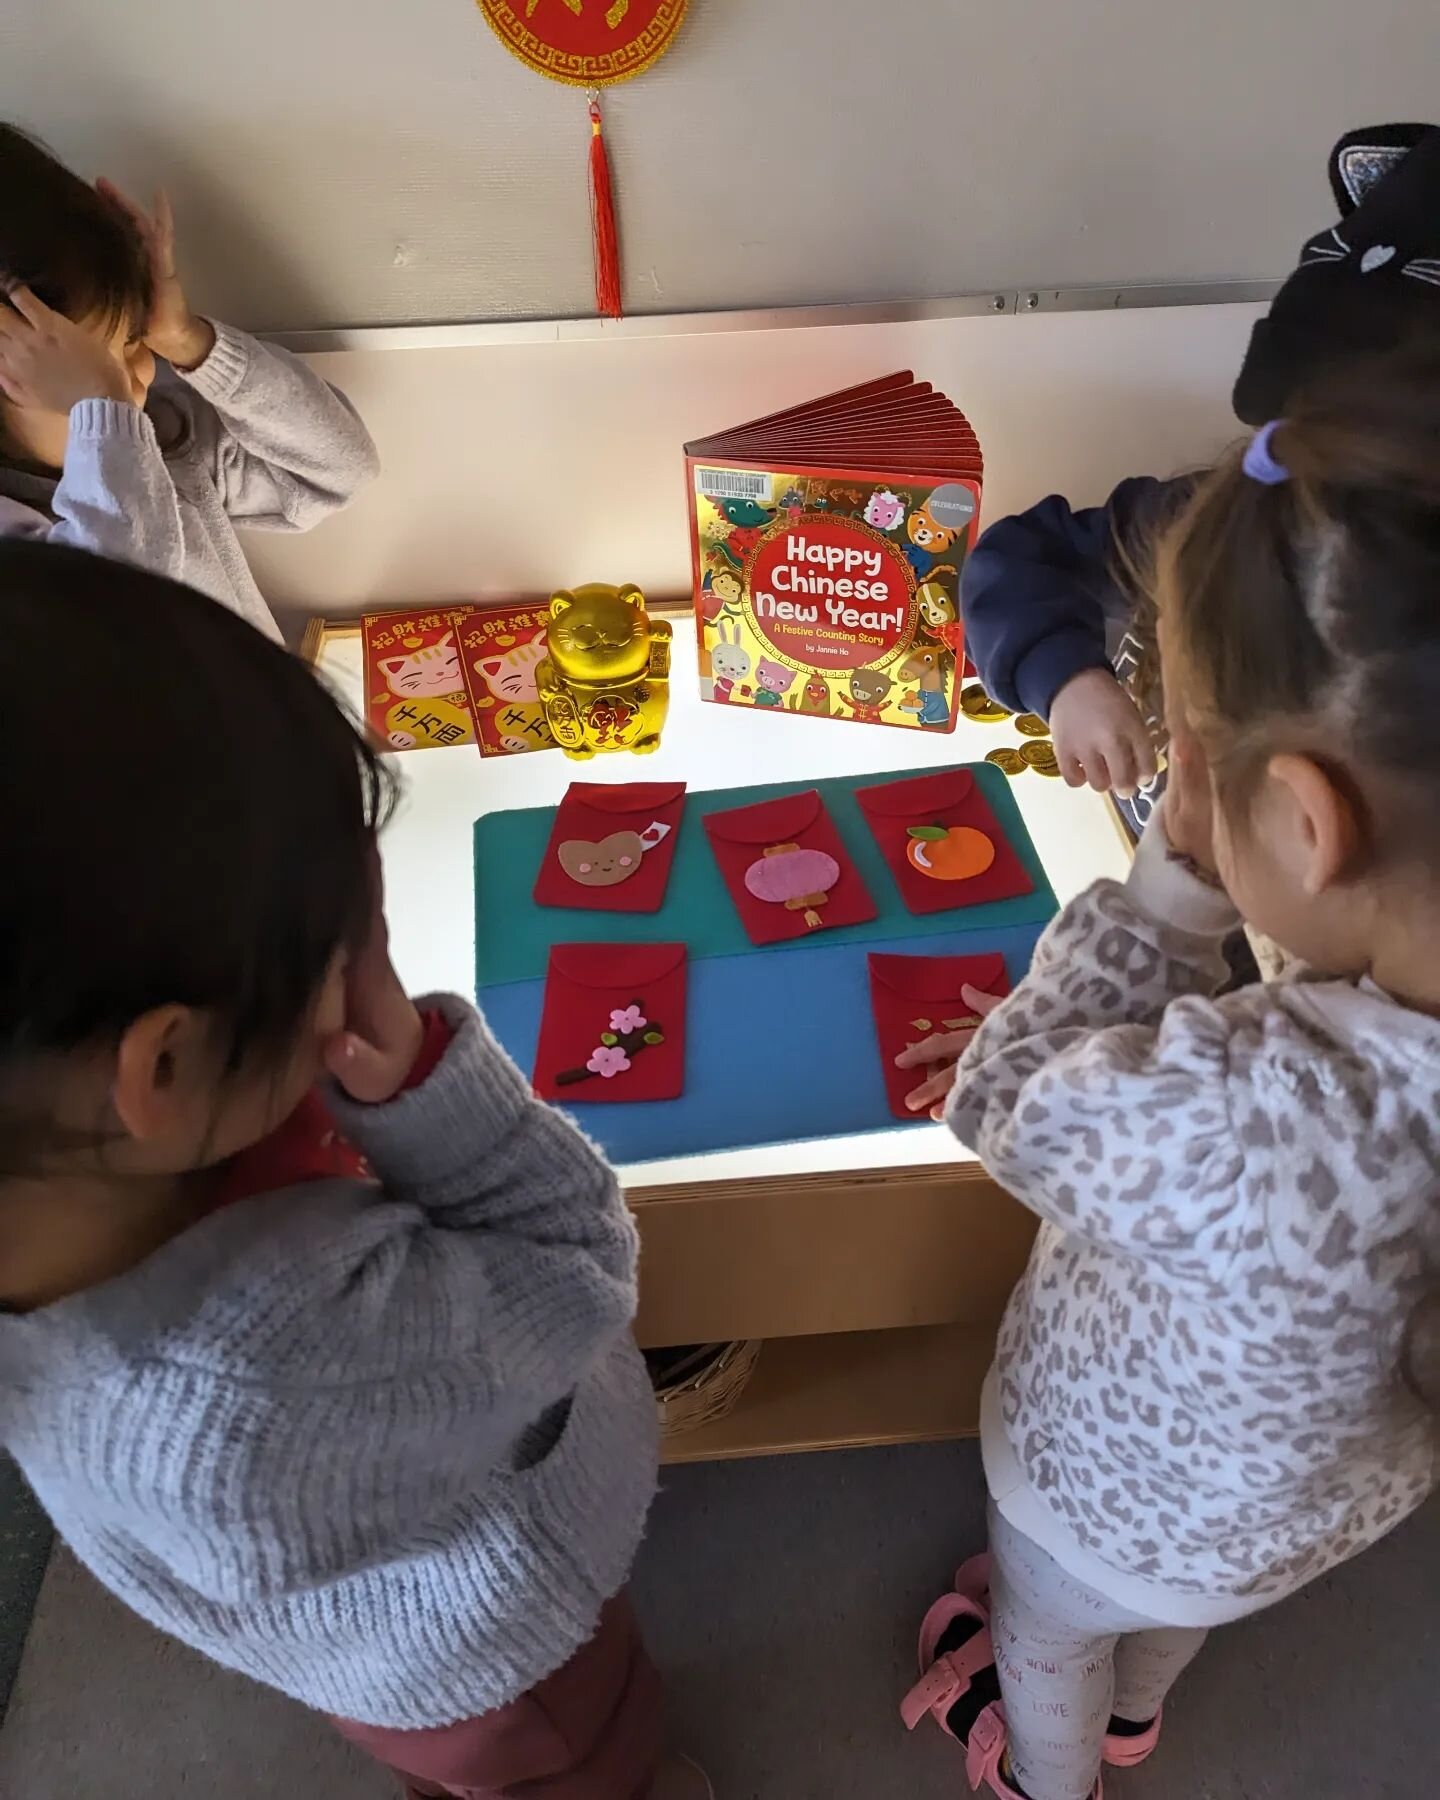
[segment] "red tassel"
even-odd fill
[[[597,311],[603,316],[619,320],[622,316],[619,249],[608,159],[603,135],[599,95],[592,95],[589,106],[592,133],[589,162],[596,301]]]

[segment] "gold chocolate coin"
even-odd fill
[[[1046,740],[1030,740],[1020,747],[1018,754],[1026,765],[1042,775],[1055,776],[1059,774],[1059,766],[1053,742]]]
[[[986,754],[985,760],[1003,770],[1008,776],[1015,777],[1021,775],[1025,771],[1027,764],[1020,751],[1012,747],[1003,747],[992,750]]]
[[[960,698],[961,708],[965,716],[977,722],[998,722],[1011,716],[1007,710],[993,701],[980,684],[975,683],[963,688]]]
[[[1014,718],[1015,728],[1023,735],[1030,738],[1049,737],[1049,726],[1043,719],[1032,713],[1023,713]]]

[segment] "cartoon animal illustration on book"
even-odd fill
[[[770,524],[776,515],[776,508],[766,507],[751,499],[730,498],[715,502],[725,519],[734,527],[761,529]]]
[[[714,701],[729,703],[738,685],[742,696],[748,697],[750,690],[746,685],[752,666],[751,654],[742,644],[739,620],[728,622],[721,620],[718,629],[717,641],[712,645],[710,654]]]
[[[856,722],[881,723],[884,706],[894,684],[883,672],[873,669],[860,669],[852,672],[847,692],[840,693],[837,697],[842,706],[849,706]]]
[[[932,578],[918,586],[916,595],[920,620],[925,632],[953,654],[957,654],[963,641],[963,626],[959,620],[955,600],[936,578],[943,573],[956,574],[951,565],[939,565],[932,572]]]
[[[866,504],[863,516],[866,523],[881,531],[891,531],[901,523],[905,515],[904,502],[893,492],[887,489],[877,489],[870,497]]]
[[[814,716],[833,717],[829,687],[825,680],[817,675],[812,675],[805,683],[800,695],[791,695],[789,705],[791,710]]]
[[[917,581],[922,582],[929,578],[939,560],[955,543],[956,531],[936,521],[925,505],[921,505],[912,512],[906,523],[907,542],[903,547],[903,553],[911,563]]]
[[[768,658],[762,658],[756,668],[757,690],[755,696],[755,704],[760,707],[783,707],[783,697],[795,681],[796,671]]]
[[[950,709],[945,692],[946,677],[950,666],[949,653],[940,647],[921,645],[916,647],[901,666],[899,672],[901,683],[915,681],[917,688],[898,702],[900,710],[915,713],[921,726],[945,726],[949,723]]]
[[[723,616],[729,616],[731,610],[739,605],[743,591],[743,584],[739,575],[731,568],[723,566],[707,570],[702,582],[701,615],[705,624],[713,625]]]

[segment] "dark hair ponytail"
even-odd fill
[[[295,1032],[337,948],[369,919],[367,862],[374,833],[388,810],[391,780],[373,750],[309,669],[214,601],[145,571],[71,550],[10,539],[0,542],[0,683],[10,766],[0,811],[0,1176],[28,1161],[46,1128],[16,1096],[35,1058],[114,1041],[143,1012],[171,1002],[209,1010],[234,1068],[253,1051],[281,1051]]]

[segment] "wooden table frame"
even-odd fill
[[[754,1376],[732,1415],[668,1443],[665,1459],[676,1462],[876,1444],[940,1440],[977,1433],[980,1391],[1005,1303],[1028,1255],[1036,1222],[973,1161],[952,1164],[641,1188],[629,1194],[642,1238],[642,1277],[637,1336],[644,1347],[756,1337],[766,1340]],[[358,635],[359,622],[314,619],[307,625],[300,652],[315,664],[333,638]],[[688,601],[652,604],[652,611],[689,616]]]

